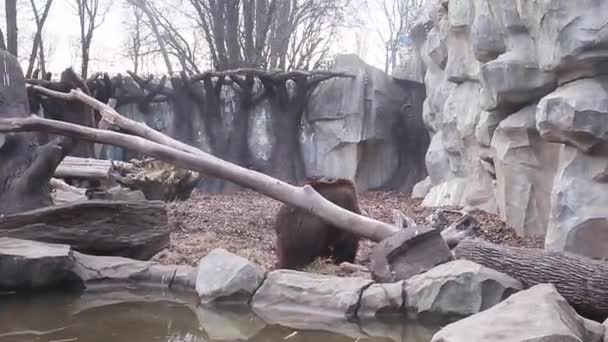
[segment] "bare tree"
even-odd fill
[[[422,0],[373,0],[373,8],[368,9],[367,13],[371,13],[373,15],[378,11],[382,17],[382,21],[386,23],[385,27],[379,26],[377,31],[384,45],[385,53],[385,72],[388,73],[395,68],[398,62],[398,53],[408,39],[408,35],[416,15],[422,4]],[[378,19],[371,19],[375,21]]]
[[[126,57],[130,59],[133,64],[133,70],[136,75],[139,71],[142,57],[143,42],[145,38],[144,27],[144,14],[141,8],[129,4],[129,10],[132,15],[131,19],[126,23],[128,34],[127,40],[125,45],[126,51]]]
[[[140,9],[147,18],[147,22],[150,28],[153,33],[157,43],[159,47],[159,51],[163,58],[166,67],[169,74],[173,74],[173,68],[169,53],[167,49],[165,40],[160,30],[158,21],[159,19],[154,11],[152,6],[154,2],[147,0],[127,0],[130,4]]]
[[[43,37],[42,32],[52,4],[54,0],[46,0],[41,16],[35,0],[30,0],[31,8],[33,12],[36,25],[36,31],[33,40],[33,44],[29,59],[28,68],[25,76],[29,79],[32,75],[37,58],[38,60],[38,64],[43,74],[46,72],[44,51],[44,47],[42,39]]]
[[[18,57],[18,38],[17,15],[17,0],[5,0],[5,6],[7,37],[7,51],[16,57]]]
[[[86,79],[90,60],[90,49],[93,41],[94,31],[102,25],[111,6],[111,1],[107,1],[104,6],[103,0],[75,0],[76,6],[80,24],[80,39],[81,61],[81,77]]]

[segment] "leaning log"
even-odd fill
[[[167,213],[163,202],[157,201],[122,202],[114,201],[90,200],[90,201],[76,202],[58,206],[47,207],[0,217],[0,237],[8,237],[33,240],[42,242],[68,244],[75,250],[87,254],[98,255],[119,256],[142,260],[147,260],[169,245],[169,233]]]
[[[27,118],[14,118],[0,119],[0,132],[23,132],[40,131],[68,136],[77,139],[117,146],[136,151],[177,166],[199,172],[206,175],[227,180],[282,202],[305,210],[338,227],[376,242],[381,241],[399,231],[395,226],[360,215],[347,210],[327,200],[309,185],[297,187],[259,172],[236,165],[196,149],[196,154],[191,153],[136,136],[110,131],[101,130],[60,121],[45,119],[33,115]],[[171,139],[165,136],[169,144],[172,144]]]
[[[521,281],[526,288],[539,284],[549,283],[553,284],[561,295],[583,316],[602,322],[608,317],[608,263],[568,253],[558,252],[550,252],[539,249],[503,246],[476,239],[464,239],[455,249],[455,256],[460,259],[466,259],[507,274]]]

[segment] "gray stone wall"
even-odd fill
[[[604,174],[608,160],[607,138],[608,116],[608,79],[601,75],[608,75],[608,1],[586,0],[576,1],[504,0],[428,0],[412,31],[418,53],[417,59],[408,64],[422,63],[427,91],[423,116],[432,138],[426,157],[430,189],[424,196],[424,205],[455,205],[470,206],[497,213],[521,235],[547,234],[546,247],[552,250],[568,250],[594,257],[608,257],[608,232],[607,187]]]
[[[356,78],[337,78],[324,81],[314,89],[304,110],[299,138],[301,151],[293,151],[293,155],[301,154],[305,170],[301,173],[307,176],[345,177],[355,181],[360,191],[375,189],[386,189],[410,192],[415,184],[426,177],[425,156],[429,141],[422,117],[422,105],[425,95],[424,84],[394,79],[378,69],[366,64],[354,55],[341,55],[334,60],[333,69],[354,74]],[[273,130],[272,118],[283,113],[274,113],[269,99],[265,98],[255,104],[249,114],[249,128],[247,140],[251,159],[246,163],[263,172],[272,168],[271,154],[277,143],[276,134]],[[176,138],[181,137],[172,130],[174,117],[171,103],[152,103],[146,113],[142,113],[137,105],[131,104],[117,107],[118,111],[131,118],[143,122]],[[221,97],[221,116],[229,134],[232,128],[232,118],[235,111],[239,110],[235,93],[228,87],[224,87]],[[201,116],[206,114],[194,111],[189,120],[195,132],[197,146],[206,151],[210,151]],[[104,158],[119,159],[128,159],[136,156],[120,149],[105,146],[101,153]]]

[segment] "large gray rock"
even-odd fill
[[[345,278],[287,270],[279,270],[268,273],[266,279],[253,297],[251,305],[255,313],[268,323],[292,326],[296,325],[301,328],[310,327],[318,328],[324,327],[328,330],[338,322],[345,322],[347,318],[356,317],[362,291],[372,284],[372,280],[360,278]]]
[[[467,179],[463,178],[454,178],[452,179],[434,186],[431,189],[423,201],[421,205],[428,207],[455,206],[465,207],[466,205],[465,193],[467,189],[468,183]]]
[[[440,265],[424,273],[408,279],[404,284],[406,301],[405,305],[407,310],[421,316],[434,316],[438,318],[459,317],[466,316],[480,312],[493,306],[523,288],[522,284],[517,280],[509,276],[467,260],[458,260]]]
[[[486,110],[492,109],[509,107],[530,102],[548,93],[556,87],[557,83],[555,74],[546,72],[540,69],[540,67],[526,60],[520,60],[517,56],[507,55],[503,55],[497,59],[489,62],[482,67],[483,79],[483,84],[485,89],[485,93],[489,98],[489,105],[484,106]]]
[[[595,147],[608,141],[608,76],[594,78],[582,79],[566,84],[550,94],[542,98],[538,105],[538,110],[536,114],[538,129],[542,137],[548,141],[564,143],[578,148],[584,152],[589,152]]]
[[[260,266],[227,251],[221,248],[218,248],[213,250],[199,262],[198,273],[196,284],[196,290],[200,298],[203,303],[219,302],[226,303],[248,303],[252,296],[262,283],[265,273],[264,269]]]
[[[162,265],[155,262],[140,261],[126,258],[118,257],[94,256],[73,252],[74,258],[74,264],[72,271],[86,288],[94,288],[98,285],[111,284],[136,284],[155,287],[166,288],[172,288],[192,292],[194,291],[196,282],[196,269],[189,266],[184,266]]]
[[[416,53],[413,49],[409,48],[400,52],[400,63],[397,68],[396,67],[391,76],[396,79],[406,81],[410,81],[422,84],[424,83],[424,65],[418,57]]]
[[[592,258],[608,258],[608,213],[606,209],[606,203],[608,203],[608,186],[607,179],[608,159],[604,153],[596,156],[585,154],[576,148],[568,146],[563,146],[559,159],[559,167],[551,195],[551,214],[545,242],[546,249],[553,251],[566,251],[586,256]]]
[[[374,284],[364,289],[360,299],[360,303],[357,312],[357,317],[361,319],[369,319],[387,317],[398,315],[402,313],[403,305],[403,282],[394,282],[396,283]]]
[[[415,184],[426,176],[424,165],[424,156],[429,140],[421,117],[424,89],[420,83],[399,81],[392,78],[377,68],[367,65],[355,55],[341,55],[336,58],[333,69],[355,75],[355,78],[336,78],[323,82],[312,93],[306,111],[301,139],[307,176],[323,175],[330,177],[342,177],[355,180],[359,190],[365,190],[383,187],[394,187],[409,192]]]
[[[530,105],[501,121],[493,136],[491,144],[494,152],[494,165],[496,173],[496,197],[500,215],[520,236],[539,235],[544,235],[549,221],[551,202],[550,194],[553,186],[553,181],[557,168],[560,145],[546,142],[542,140],[537,131],[535,118],[536,106]]]
[[[426,163],[433,186],[423,202],[423,206],[470,206],[490,212],[496,212],[496,204],[493,191],[492,178],[482,164],[481,159],[487,148],[480,143],[477,138],[477,128],[483,113],[481,106],[481,88],[478,82],[464,82],[456,87],[445,102],[441,122],[437,126],[441,129],[434,135],[426,157]]]
[[[424,199],[429,192],[432,185],[430,178],[429,176],[422,181],[418,182],[414,187],[412,191],[411,198],[418,199]]]
[[[26,240],[16,239],[4,237],[0,239],[0,291],[38,290],[63,285],[70,280],[71,270],[74,263],[71,250],[69,245],[49,244]]]
[[[431,0],[424,3],[410,33],[426,73],[424,77],[427,93],[423,108],[423,118],[433,140],[425,159],[432,186],[423,203],[428,206],[450,205],[475,207],[489,212],[499,212],[504,220],[521,235],[542,234],[549,220],[560,226],[579,225],[571,222],[577,214],[564,210],[563,197],[577,197],[578,190],[561,182],[552,187],[552,181],[557,169],[557,147],[548,142],[567,144],[594,155],[594,167],[598,168],[607,155],[602,146],[606,142],[608,103],[607,79],[608,55],[607,49],[608,2],[595,0],[565,1]],[[582,221],[600,216],[584,211]],[[600,218],[587,226],[604,226]],[[551,196],[551,188],[559,189],[560,196]],[[533,105],[538,103],[538,110],[533,114]]]
[[[588,321],[579,316],[560,294],[555,289],[554,285],[542,284],[513,295],[504,301],[489,309],[451,324],[445,327],[433,336],[432,342],[479,342],[492,341],[496,342],[559,341],[601,342],[603,337],[603,328],[600,323]]]

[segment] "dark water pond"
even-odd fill
[[[395,322],[391,323],[376,321],[338,324],[333,332],[316,330],[312,327],[307,327],[303,330],[288,326],[266,324],[251,312],[198,308],[193,298],[177,297],[173,294],[150,292],[143,293],[131,290],[80,294],[55,293],[34,295],[0,294],[0,342],[153,342],[256,341],[322,342],[367,341],[427,342],[438,329],[411,323]]]

